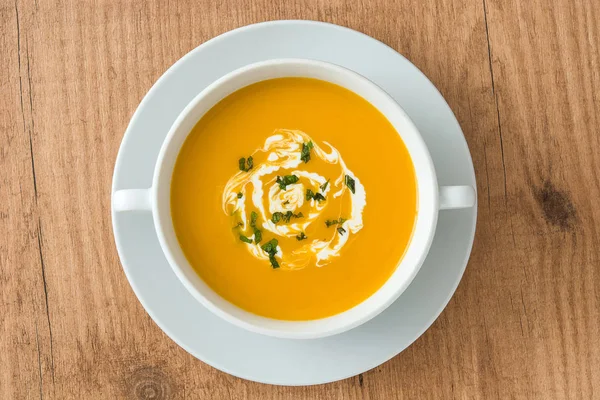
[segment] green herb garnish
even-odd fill
[[[277,253],[278,240],[276,239],[271,239],[270,241],[261,246],[261,247],[266,253],[271,254],[273,255]]]
[[[341,236],[342,235],[347,232],[346,231],[344,228],[340,227],[338,227],[337,230]]]
[[[274,212],[276,213],[273,213],[271,220],[274,224],[276,224],[280,221],[283,216],[283,213],[279,212]]]
[[[345,182],[346,186],[350,189],[353,194],[355,193],[355,181],[351,176],[347,175],[345,175]]]
[[[262,246],[261,247],[269,256],[269,261],[271,262],[272,268],[276,269],[280,267],[275,257],[275,255],[277,252],[277,247],[278,243],[277,239],[271,239],[270,241],[266,243]]]
[[[244,235],[240,234],[239,237],[242,242],[248,243],[252,243],[252,239],[249,238]]]
[[[301,232],[300,234],[296,236],[296,239],[299,241],[307,239],[307,237],[304,232]]]
[[[328,185],[330,180],[327,180],[324,184],[320,186],[321,191],[324,192],[326,189]]]
[[[255,228],[254,229],[254,234],[255,238],[254,239],[256,244],[259,244],[262,240],[262,233],[259,229]]]
[[[326,200],[326,198],[320,193],[315,193],[310,189],[308,189],[307,188],[305,197],[307,201],[311,201],[309,200],[313,199],[319,202]]]
[[[269,258],[269,260],[271,263],[272,268],[275,269],[279,268],[280,266],[275,257],[276,256],[270,255]]]
[[[338,218],[340,219],[332,220],[326,220],[325,222],[327,227],[329,227],[333,225],[340,224],[340,225],[344,223],[347,219],[343,218]]]
[[[273,213],[271,220],[274,224],[276,224],[280,221],[282,221],[286,223],[290,222],[290,221],[292,217],[297,218],[302,218],[304,217],[302,213],[302,212],[295,214],[291,211],[287,211],[286,213],[278,212]]]
[[[299,181],[298,177],[294,175],[288,175],[281,177],[277,176],[276,182],[278,183],[281,190],[286,190],[287,186],[295,183]]]
[[[251,214],[250,226],[253,228],[254,236],[255,234],[255,239],[254,239],[256,244],[260,243],[262,240],[262,233],[260,229],[259,230],[256,224],[258,218],[258,214],[254,211],[252,211]]]
[[[277,212],[273,214],[272,220],[275,224],[276,223],[280,220],[281,220],[286,223],[289,223],[292,217],[297,218],[302,218],[304,217],[302,213],[302,212],[295,214],[291,211],[287,211],[285,214],[280,212]]]
[[[301,160],[305,162],[303,163],[308,163],[311,157],[310,156],[310,151],[314,146],[311,140],[307,143],[303,143],[301,153]]]
[[[291,202],[289,200],[285,200],[287,201],[283,202],[283,205],[287,205]]]
[[[237,195],[237,198],[240,199],[244,196],[243,195],[240,191]]]
[[[242,171],[247,172],[253,168],[253,157],[251,156],[249,156],[247,160],[244,158],[243,157],[239,159],[238,163],[239,165],[239,169]]]
[[[291,219],[293,215],[294,214],[290,211],[289,211],[285,213],[282,218],[285,223],[291,222],[290,221]]]

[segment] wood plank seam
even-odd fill
[[[19,12],[18,1],[15,0],[16,30],[17,28],[17,55],[19,78],[19,97],[23,129],[28,135],[29,146],[34,195],[35,210],[38,215],[38,223],[36,235],[41,268],[41,275],[43,284],[45,311],[49,331],[50,349],[50,367],[53,383],[55,382],[53,345],[53,336],[49,310],[47,283],[45,267],[42,246],[42,237],[41,218],[37,207],[39,194],[38,193],[33,142],[33,135],[35,128],[35,122],[33,116],[32,82],[31,75],[29,47],[29,41],[26,33],[21,32],[21,18]],[[38,358],[39,382],[40,398],[43,398],[43,382],[42,365],[38,326],[36,320],[35,327],[37,356]],[[26,121],[23,78],[26,73],[30,116],[29,121],[29,127]],[[26,70],[25,72],[21,60],[21,35],[25,34],[25,46]]]
[[[38,330],[37,321],[35,324],[36,337],[36,341],[37,357],[38,361],[39,383],[39,389],[40,399],[43,399],[43,379],[42,368],[41,355],[39,341],[39,334]]]
[[[495,88],[495,86],[491,46],[488,23],[487,16],[487,9],[486,0],[482,0],[483,4],[484,18],[486,37],[488,52],[488,57],[491,81],[491,88],[495,104],[498,129],[499,138],[504,181],[504,195],[505,207],[508,213],[508,218],[512,237],[513,247],[516,248],[516,243],[512,218],[512,213],[509,212],[508,207],[508,203],[507,180],[505,160],[503,138],[500,113],[499,107],[498,94]],[[488,189],[488,195],[489,193],[489,187]]]
[[[54,363],[53,344],[53,338],[52,327],[49,314],[48,292],[47,287],[47,283],[45,269],[45,264],[43,256],[42,245],[42,233],[41,218],[38,217],[38,228],[37,233],[38,247],[40,260],[43,285],[45,300],[46,316],[49,330],[50,350],[51,371],[53,383],[55,383]]]

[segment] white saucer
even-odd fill
[[[163,331],[185,350],[206,363],[232,375],[259,382],[284,385],[311,385],[340,380],[369,370],[395,356],[416,340],[437,318],[453,294],[464,272],[473,242],[477,208],[441,212],[435,237],[430,253],[415,280],[395,303],[373,320],[346,333],[322,339],[308,340],[288,340],[271,338],[247,332],[231,325],[210,313],[191,296],[173,273],[161,251],[150,214],[138,213],[112,213],[113,228],[119,255],[129,282],[144,308]],[[430,81],[411,63],[392,49],[370,37],[352,30],[329,24],[304,21],[277,21],[248,26],[226,33],[196,48],[173,65],[156,83],[145,97],[135,113],[125,134],[117,159],[112,190],[149,187],[159,149],[173,121],[190,100],[212,81],[233,70],[249,63],[276,58],[305,58],[323,60],[342,65],[366,76],[386,90],[408,113],[423,135],[433,157],[440,185],[475,185],[475,175],[469,151],[460,127],[448,105]]]

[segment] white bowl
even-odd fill
[[[427,148],[418,131],[404,111],[386,92],[364,77],[345,68],[326,62],[302,59],[276,59],[245,66],[220,78],[196,96],[182,112],[172,126],[162,146],[155,169],[152,188],[146,189],[128,189],[115,192],[113,196],[113,206],[116,211],[148,210],[152,212],[155,226],[161,247],[171,267],[189,292],[210,311],[233,324],[253,332],[276,337],[303,339],[323,337],[343,332],[366,322],[381,312],[402,294],[418,272],[428,252],[434,235],[439,209],[471,207],[475,204],[475,190],[469,186],[454,186],[438,188],[434,166]],[[382,287],[361,303],[342,313],[322,319],[306,321],[288,321],[266,318],[248,312],[230,303],[218,295],[201,279],[188,262],[176,238],[170,213],[170,185],[173,169],[180,149],[191,130],[205,113],[226,96],[246,86],[260,81],[282,77],[305,77],[318,79],[339,85],[361,96],[378,109],[390,122],[401,137],[408,150],[414,164],[417,182],[417,193],[418,210],[413,234],[406,251],[395,271]]]

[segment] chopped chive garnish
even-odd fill
[[[353,194],[355,193],[355,181],[351,176],[347,175],[345,175],[345,182],[346,186],[350,189]]]
[[[320,193],[315,193],[310,189],[308,189],[307,188],[305,197],[307,201],[311,201],[309,200],[313,199],[319,202],[326,200],[326,198]]]
[[[297,218],[302,218],[304,217],[302,213],[302,212],[295,214],[291,211],[287,211],[286,213],[278,212],[273,213],[271,220],[274,224],[276,224],[280,221],[282,221],[286,223],[289,223],[292,217]]]
[[[261,242],[262,240],[262,233],[260,229],[256,226],[256,223],[258,218],[258,214],[254,211],[252,211],[250,216],[251,220],[250,221],[250,225],[253,229],[253,230],[255,237],[255,243],[257,244]]]
[[[276,259],[275,255],[277,252],[277,247],[278,243],[277,239],[271,239],[270,241],[266,243],[262,246],[261,247],[269,256],[269,260],[271,263],[272,268],[277,269],[275,268],[279,268],[279,264]]]
[[[325,223],[327,227],[331,227],[329,226],[340,224],[340,225],[344,223],[347,219],[343,218],[338,218],[340,219],[330,220],[326,220]]]
[[[282,177],[278,176],[276,180],[277,184],[278,183],[281,190],[286,190],[287,186],[295,183],[299,181],[299,180],[298,176],[292,175],[287,175]]]
[[[306,201],[309,201],[314,198],[314,193],[311,189],[307,189],[306,192],[306,197],[305,195]]]
[[[256,244],[259,244],[262,240],[262,233],[259,229],[255,228],[254,229],[254,234],[255,238],[254,239]]]
[[[320,186],[321,191],[324,192],[326,189],[328,185],[330,180],[328,179],[325,183]]]
[[[243,195],[240,191],[237,195],[237,198],[240,199],[244,196]]]
[[[301,153],[301,160],[305,162],[303,163],[309,163],[307,162],[311,159],[310,155],[310,151],[314,146],[311,140],[307,143],[303,143]]]
[[[252,240],[244,235],[240,234],[239,237],[242,242],[248,243],[252,243]]]
[[[253,168],[253,157],[251,156],[249,156],[247,160],[244,158],[243,157],[238,160],[239,168],[242,171],[247,172]]]
[[[347,232],[346,231],[344,228],[340,227],[338,227],[337,230],[341,236],[342,235]]]
[[[274,224],[276,224],[280,221],[283,216],[283,213],[279,212],[274,212],[276,213],[273,213],[271,220]]]
[[[307,239],[307,237],[304,232],[301,232],[300,234],[296,236],[296,239],[299,241]]]
[[[266,253],[271,254],[273,255],[277,253],[277,249],[278,241],[277,239],[271,239],[270,241],[266,243],[262,246],[261,247]]]
[[[271,263],[272,268],[275,269],[279,268],[280,266],[275,257],[276,256],[270,255],[269,258],[269,260]]]
[[[324,201],[327,199],[320,193],[316,193],[313,198],[319,202]]]
[[[282,218],[283,222],[287,223],[290,222],[290,221],[292,217],[297,218],[302,218],[303,216],[303,214],[301,212],[297,214],[292,213],[291,211],[288,211],[284,214],[282,214]]]

